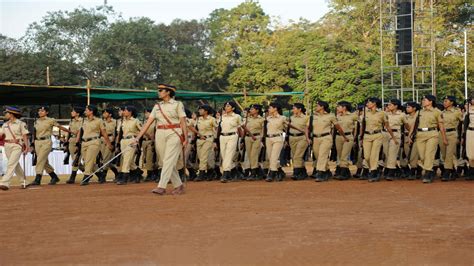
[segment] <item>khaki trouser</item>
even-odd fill
[[[316,161],[316,170],[319,171],[326,171],[328,168],[329,156],[333,143],[332,139],[332,135],[331,134],[323,137],[315,137],[313,141],[313,151],[314,157]]]
[[[213,139],[212,137],[204,140],[200,139],[198,139],[196,144],[197,148],[197,153],[199,161],[199,170],[202,171],[207,171],[209,166],[210,166],[209,162],[210,158],[210,154],[213,149]]]
[[[444,168],[446,169],[450,169],[450,170],[454,169],[454,163],[456,156],[456,148],[459,141],[458,140],[458,135],[457,131],[453,131],[449,132],[446,132],[446,136],[448,141],[448,145],[444,145],[441,133],[439,135],[439,144],[441,156],[441,158],[444,163]]]
[[[69,141],[68,148],[71,157],[70,159],[71,165],[73,165],[73,163],[76,157],[77,148],[76,144],[77,144],[76,138],[71,137]],[[72,166],[72,167],[72,171],[78,171],[80,163],[78,166]]]
[[[289,143],[291,151],[291,156],[293,163],[293,167],[296,168],[303,168],[304,166],[304,155],[308,144],[306,140],[306,136],[304,135],[302,136],[290,136],[289,139]]]
[[[346,135],[349,141],[347,143],[342,136],[338,135],[336,137],[335,143],[336,145],[337,157],[339,164],[340,167],[344,168],[348,168],[349,166],[349,157],[353,147],[354,143],[354,138],[352,134],[350,135]]]
[[[220,151],[222,159],[222,170],[225,171],[230,171],[233,167],[233,161],[235,156],[238,138],[238,134],[233,134],[235,135],[225,136],[220,136]]]
[[[370,171],[377,170],[380,150],[382,146],[383,135],[380,133],[376,133],[378,134],[371,134],[373,135],[365,134],[364,135],[363,143],[364,153],[364,157],[368,164],[369,168]]]
[[[144,170],[151,171],[155,169],[155,163],[153,159],[154,149],[155,149],[154,144],[155,143],[151,140],[144,140],[142,143],[142,151],[141,155],[143,159]]]
[[[36,164],[35,171],[37,175],[41,174],[42,175],[45,170],[48,174],[54,172],[54,168],[49,164],[48,159],[49,153],[51,152],[52,146],[52,141],[49,139],[45,140],[35,140],[34,145],[37,158],[37,162]]]
[[[266,137],[266,150],[267,156],[269,160],[269,167],[270,171],[277,171],[280,166],[279,161],[281,151],[283,147],[284,141],[284,140],[283,136],[279,136],[277,137],[271,137],[273,138]]]
[[[466,137],[466,155],[469,161],[469,165],[470,167],[474,167],[474,130],[467,130]]]
[[[246,153],[249,161],[250,167],[251,169],[255,169],[259,167],[259,157],[261,150],[261,136],[255,136],[256,140],[252,140],[252,137],[247,136],[246,138],[245,136]]]
[[[131,169],[132,170],[136,169],[137,167],[135,163],[136,151],[136,145],[132,148],[128,146],[133,143],[133,139],[122,139],[120,143],[121,147],[122,154],[121,171],[123,173],[129,173]]]
[[[102,159],[102,164],[104,164],[109,161],[111,160],[114,155],[112,151],[108,148],[105,142],[106,141],[101,140],[100,149],[100,151]],[[108,164],[102,169],[107,172],[110,167],[110,164]]]
[[[426,132],[417,132],[416,141],[418,151],[421,162],[420,162],[423,169],[428,171],[432,171],[436,153],[438,146],[439,140],[438,135],[438,131],[430,131]]]
[[[99,153],[100,149],[100,139],[97,139],[86,142],[83,141],[81,147],[81,155],[84,162],[84,175],[89,175],[93,173],[95,169],[96,165],[97,157]]]
[[[400,161],[400,166],[405,167],[409,165],[411,169],[416,169],[418,166],[418,158],[419,158],[417,146],[416,141],[412,144],[410,158],[402,158]],[[405,156],[407,157],[409,156],[410,150],[409,138],[406,134],[405,137],[404,148]]]
[[[383,139],[384,137],[383,146],[383,150],[385,157],[385,159],[384,166],[389,169],[396,169],[397,165],[397,159],[400,151],[400,147],[401,137],[400,132],[393,132],[394,138],[398,141],[397,145],[393,139],[392,141],[390,134],[387,132],[383,132]]]
[[[2,178],[0,182],[0,186],[1,185],[9,187],[10,186],[10,182],[14,173],[18,177],[23,178],[24,174],[23,170],[20,165],[19,161],[22,153],[22,146],[18,144],[12,143],[5,143],[4,149],[5,151],[6,156],[8,160],[7,168],[5,174]]]
[[[177,163],[181,153],[183,152],[182,148],[182,144],[179,136],[174,131],[178,132],[178,134],[182,134],[181,129],[175,129],[175,131],[171,129],[157,129],[155,136],[155,143],[157,143],[156,148],[158,157],[162,160],[162,169],[161,173],[160,180],[158,187],[166,189],[167,185],[170,180],[175,188],[181,186],[182,182],[180,179],[177,168]]]

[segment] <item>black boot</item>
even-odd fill
[[[34,181],[28,185],[31,186],[37,186],[41,185],[42,174],[41,176],[41,174],[37,174]]]
[[[372,170],[374,171],[370,171],[369,176],[369,177],[368,181],[371,182],[376,182],[380,181],[380,175],[378,171],[379,170]]]
[[[116,167],[111,166],[110,169],[114,174],[114,182],[113,180],[114,184],[117,180],[117,176],[118,178],[119,173]]]
[[[224,171],[222,175],[220,180],[222,184],[223,183],[226,183],[230,181],[230,171]]]
[[[468,167],[466,171],[465,169],[465,175],[464,173],[465,180],[470,181],[474,180],[474,168],[470,167]]]
[[[341,168],[340,166],[336,166],[335,173],[334,175],[335,179],[340,179],[342,177],[341,172]]]
[[[219,180],[221,178],[222,174],[219,166],[215,166],[214,170],[215,176],[215,180]]]
[[[333,175],[332,173],[329,169],[325,171],[323,176],[326,182],[327,181],[331,178],[334,176]]]
[[[185,173],[184,168],[182,168],[178,170],[178,173],[181,181],[184,182],[185,180]]]
[[[260,167],[256,169],[258,170],[257,171],[256,180],[263,180],[265,178],[266,174],[266,172]]]
[[[211,181],[215,179],[216,178],[216,174],[214,169],[210,168],[212,169],[207,170],[207,177],[206,175],[207,179],[205,180],[210,181]]]
[[[301,167],[303,168],[300,168],[301,174],[301,179],[299,180],[303,180],[307,178],[308,178],[308,174],[305,167]]]
[[[74,184],[75,182],[76,177],[77,173],[77,171],[72,171],[70,176],[68,180],[67,179],[66,184]]]
[[[119,185],[125,185],[127,183],[129,178],[130,178],[130,173],[122,173],[119,177],[119,178],[116,184]]]
[[[442,181],[444,182],[449,181],[451,180],[451,176],[453,172],[453,170],[451,169],[444,169],[442,173],[441,180]]]
[[[403,179],[407,179],[409,177],[410,173],[410,171],[408,167],[406,166],[401,168],[401,173],[400,178]]]
[[[316,180],[316,178],[320,177],[320,174],[319,176],[318,172],[314,166],[313,171],[311,175],[311,179],[312,178]]]
[[[119,172],[116,176],[115,180],[114,178],[114,183],[118,183],[121,179],[123,182],[123,173],[121,172]]]
[[[248,177],[247,176],[247,181],[252,181],[256,180],[257,173],[257,169],[250,169],[250,173]]]
[[[341,167],[340,169],[340,173],[338,177],[338,180],[347,180],[351,178],[350,173],[351,175],[349,168],[345,167]]]
[[[301,177],[301,168],[294,168],[293,171],[293,176],[290,178],[293,180],[299,180],[303,179]]]
[[[395,178],[395,169],[390,169],[386,168],[384,172],[385,180],[389,181],[393,181]]]
[[[413,168],[409,170],[409,172],[410,170],[409,175],[407,179],[410,180],[414,180],[416,179],[416,175],[417,169]]]
[[[361,172],[360,179],[363,180],[367,180],[369,179],[369,175],[370,173],[369,169],[365,168],[363,168]]]
[[[325,172],[321,171],[316,171],[315,180],[317,182],[321,182],[325,181],[325,176],[324,178]]]
[[[423,172],[423,168],[420,166],[418,166],[416,170],[417,170],[416,173],[416,179],[421,179],[422,177]]]
[[[160,182],[162,169],[160,168],[161,169],[157,169],[156,172],[156,176],[155,183],[159,183]]]
[[[272,182],[274,179],[277,172],[278,171],[270,171],[265,180],[265,181],[270,182]]]
[[[277,172],[276,175],[276,181],[283,181],[286,176],[286,174],[281,167],[279,167]]]
[[[136,175],[136,170],[130,170],[130,171],[127,178],[129,179],[127,180],[125,181],[128,182],[132,183],[136,181],[137,173]]]
[[[193,168],[187,168],[189,173],[189,180],[192,181],[196,178],[197,178],[197,174],[195,169]]]
[[[99,171],[97,177],[98,175],[98,182],[99,184],[103,184],[107,182],[106,181],[107,172],[103,171]]]
[[[434,172],[432,171],[425,171],[425,174],[422,181],[424,183],[432,183],[434,178]]]
[[[356,172],[354,176],[354,178],[360,178],[361,177],[362,169],[363,168],[357,168]]]
[[[248,176],[249,177],[251,173],[251,169],[250,168],[246,168],[248,169],[245,169],[243,175],[244,173],[244,180],[248,180]]]
[[[82,180],[80,184],[82,186],[90,185],[89,184],[90,178],[88,179],[86,178],[90,175],[84,175]]]
[[[199,170],[199,174],[198,175],[194,180],[196,182],[198,182],[203,181],[207,179],[206,176],[205,171],[203,170]]]
[[[49,181],[48,185],[54,185],[60,181],[60,180],[56,174],[54,173],[56,172],[53,172],[49,173],[49,174],[51,178],[50,183]]]

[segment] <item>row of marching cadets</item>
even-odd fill
[[[282,181],[286,176],[281,166],[293,165],[292,180],[303,180],[311,177],[319,182],[335,178],[343,181],[354,177],[373,182],[383,179],[422,179],[424,183],[432,183],[439,170],[442,181],[450,181],[462,176],[469,180],[474,180],[474,107],[472,98],[459,105],[453,96],[444,97],[442,104],[438,104],[434,95],[426,95],[420,104],[413,102],[402,103],[396,99],[390,100],[386,106],[382,106],[380,99],[371,97],[354,109],[349,102],[339,101],[333,114],[326,101],[315,101],[310,110],[300,103],[293,104],[289,118],[283,115],[282,106],[275,102],[266,107],[255,103],[241,113],[235,101],[226,102],[221,110],[217,111],[208,105],[199,106],[196,114],[186,110],[181,102],[174,100],[175,87],[164,84],[158,93],[166,99],[150,109],[144,110],[143,121],[139,120],[136,108],[130,105],[122,106],[115,117],[115,110],[107,108],[100,113],[95,105],[72,107],[69,127],[63,127],[53,118],[48,117],[49,110],[47,106],[39,107],[32,132],[28,131],[21,119],[21,113],[17,107],[7,107],[4,113],[8,120],[2,126],[0,133],[5,136],[5,149],[9,160],[7,172],[0,184],[0,189],[9,189],[11,176],[21,174],[18,164],[21,153],[28,152],[31,146],[33,151],[36,176],[31,186],[40,185],[45,171],[51,178],[49,184],[54,185],[60,181],[48,159],[52,144],[51,137],[54,126],[67,133],[65,163],[72,160],[72,172],[66,183],[74,185],[79,169],[83,174],[81,184],[86,186],[95,175],[99,183],[105,183],[109,170],[113,173],[115,182],[120,186],[131,182],[138,183],[142,180],[160,183],[160,189],[171,179],[178,193],[183,192],[182,183],[187,173],[189,179],[197,181],[218,180],[224,183],[236,180],[250,180]],[[333,174],[329,169],[329,161],[335,161],[337,170]],[[308,174],[305,163],[313,161],[313,172]],[[355,175],[348,169],[355,164]],[[172,150],[173,156],[166,155],[168,150]],[[33,136],[30,141],[24,138],[29,135]],[[169,143],[174,143],[172,148],[166,148]],[[163,194],[163,190],[159,190],[157,194]]]

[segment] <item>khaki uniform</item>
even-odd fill
[[[221,134],[219,137],[220,147],[220,151],[222,158],[222,171],[230,171],[233,167],[233,160],[235,156],[239,136],[238,135],[238,129],[242,123],[242,119],[240,115],[233,113],[229,114],[223,114],[221,117]]]
[[[354,143],[354,131],[357,125],[358,117],[356,113],[345,112],[346,114],[337,116],[337,122],[342,128],[346,137],[350,141],[346,142],[343,137],[338,134],[335,141],[336,148],[338,161],[338,165],[342,168],[349,168],[349,157],[353,147]]]
[[[148,171],[152,171],[156,169],[157,164],[154,159],[154,154],[156,153],[155,146],[154,138],[156,130],[156,121],[154,121],[146,132],[147,133],[143,136],[142,149],[142,154],[144,169]]]
[[[443,123],[441,112],[439,109],[434,108],[424,108],[420,111],[420,115],[417,135],[416,136],[416,142],[419,155],[421,161],[421,165],[424,170],[431,171],[433,170],[433,164],[438,146],[439,141],[438,136],[438,123]],[[427,130],[425,131],[419,131],[421,130]]]
[[[132,148],[128,148],[133,142],[135,137],[137,136],[140,131],[142,126],[140,121],[133,117],[123,120],[122,127],[123,133],[123,137],[120,143],[121,147],[122,154],[122,158],[121,173],[128,173],[132,170],[134,170],[138,167],[135,164],[136,151],[137,147]]]
[[[277,171],[280,166],[279,161],[281,151],[283,147],[284,142],[284,138],[283,134],[286,130],[288,123],[285,116],[283,116],[278,114],[274,116],[267,116],[267,135],[265,139],[266,143],[266,151],[269,162],[269,171]]]
[[[68,147],[69,153],[71,157],[73,163],[76,157],[77,147],[77,137],[79,133],[82,126],[83,117],[80,117],[72,119],[72,120],[69,125],[69,130],[74,133],[67,133],[71,135],[70,136],[68,135],[69,142]],[[80,166],[76,166],[72,165],[72,171],[78,171],[79,167]]]
[[[400,163],[402,167],[409,165],[411,169],[416,169],[418,165],[418,157],[419,159],[418,151],[416,143],[416,139],[415,138],[415,143],[412,144],[411,149],[411,154],[410,151],[410,141],[409,134],[410,130],[414,127],[416,120],[416,119],[418,112],[417,112],[413,115],[407,114],[405,118],[409,128],[409,130],[405,130],[404,149],[405,155],[407,158],[410,154],[410,158],[400,159]]]
[[[407,121],[406,120],[406,116],[401,110],[397,110],[395,113],[389,112],[386,113],[389,125],[392,130],[394,138],[399,142],[398,146],[387,131],[383,131],[383,151],[385,158],[385,167],[388,169],[396,169],[397,165],[397,158],[400,151],[400,147],[402,130]]]
[[[207,171],[208,169],[212,169],[215,163],[209,163],[213,159],[209,156],[213,148],[215,132],[217,125],[216,119],[213,117],[208,115],[206,118],[202,117],[198,117],[196,124],[197,129],[199,133],[196,143],[197,149],[197,153],[199,161],[199,171]]]
[[[117,121],[114,119],[109,120],[111,121],[104,120],[105,131],[106,131],[110,143],[114,143],[115,137],[116,137],[115,133],[117,125]],[[103,163],[107,162],[112,159],[113,155],[113,151],[112,151],[108,148],[106,143],[103,137],[101,137],[101,141],[100,152],[102,157],[102,161]],[[105,172],[106,171],[110,168],[110,163],[103,168]]]
[[[35,169],[36,175],[42,175],[45,170],[48,174],[54,172],[54,168],[49,164],[48,159],[49,154],[52,148],[52,142],[51,138],[54,125],[55,126],[59,126],[55,119],[47,117],[38,118],[35,124],[35,128],[36,134],[34,143],[34,147],[37,157],[37,161]]]
[[[29,133],[24,122],[17,119],[13,122],[9,121],[4,123],[0,129],[0,136],[4,134],[5,136],[5,141],[4,148],[8,162],[6,171],[0,182],[0,186],[1,185],[8,187],[12,178],[14,173],[19,177],[24,177],[24,173],[21,167],[19,162],[22,152],[22,148],[25,143],[23,141],[23,136],[29,134]]]
[[[301,114],[297,116],[294,115],[290,117],[290,121],[291,125],[301,130],[297,130],[291,127],[289,130],[289,143],[291,151],[291,157],[293,161],[293,168],[301,168],[305,167],[304,164],[304,156],[306,149],[308,145],[306,138],[305,132],[309,123],[309,117],[304,114]]]
[[[246,155],[248,158],[251,169],[257,169],[259,166],[259,156],[261,151],[262,145],[263,128],[265,119],[260,115],[253,117],[249,115],[244,123],[250,132],[246,134],[245,140],[246,150]],[[252,139],[251,135],[255,136],[255,140]]]
[[[454,169],[454,161],[456,157],[456,148],[459,141],[458,138],[458,131],[457,131],[459,124],[463,119],[463,114],[459,108],[451,107],[449,110],[445,109],[442,113],[442,117],[446,131],[446,137],[448,141],[448,145],[444,145],[441,133],[439,135],[439,143],[441,158],[444,163],[444,168],[450,170]]]
[[[469,111],[465,113],[467,114],[465,115],[469,115],[470,123],[469,123],[466,135],[466,155],[469,161],[469,165],[472,169],[474,166],[474,107],[470,105]]]
[[[175,132],[179,134],[184,134],[179,126],[180,122],[180,118],[185,118],[186,116],[182,102],[171,99],[166,103],[162,101],[159,103],[163,111],[172,124],[178,128],[170,129],[163,129],[157,128],[155,136],[156,149],[158,158],[162,161],[162,168],[160,180],[158,187],[162,188],[166,188],[168,183],[170,180],[175,188],[182,185],[176,166],[180,155],[182,152],[182,144],[179,136]],[[150,115],[152,117],[156,120],[157,127],[170,124],[165,119],[157,104],[155,105]]]
[[[333,143],[332,136],[331,132],[333,125],[337,123],[337,120],[334,114],[330,113],[325,113],[321,114],[316,112],[313,117],[313,151],[314,157],[316,161],[316,170],[324,172],[328,169],[329,156]]]
[[[101,130],[105,128],[104,124],[102,120],[96,117],[92,117],[91,119],[87,118],[84,118],[84,122],[82,126],[83,132],[81,147],[81,155],[84,162],[84,175],[86,176],[92,174],[96,165],[97,157],[100,151],[100,142]]]
[[[381,132],[384,124],[388,120],[384,111],[376,110],[372,111],[367,109],[366,112],[366,128],[364,134],[363,145],[364,153],[364,157],[368,164],[370,172],[371,171],[377,170],[378,163],[380,150],[382,146],[383,136]]]
[[[184,151],[184,155],[186,159],[186,168],[195,168],[189,160],[193,147],[191,144],[185,147]],[[183,154],[180,154],[180,156],[177,162],[177,168],[178,170],[183,169]],[[186,118],[186,123],[188,128],[191,127],[195,127],[196,123],[196,121],[192,119]],[[191,141],[194,137],[194,132],[190,130],[188,130],[188,139],[190,144],[191,142]]]

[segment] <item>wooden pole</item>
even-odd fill
[[[46,77],[47,85],[50,86],[50,79],[49,66],[47,66],[46,71]]]
[[[87,81],[87,87],[86,85],[87,89],[87,105],[90,105],[90,94],[91,84],[89,78]]]

